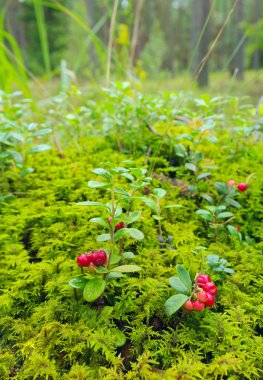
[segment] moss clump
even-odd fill
[[[135,263],[141,266],[143,270],[122,280],[115,280],[109,288],[102,304],[98,302],[89,304],[82,299],[81,291],[70,288],[67,281],[81,273],[75,262],[77,255],[102,245],[95,240],[101,228],[87,221],[96,216],[108,217],[106,212],[96,207],[78,207],[74,203],[87,200],[104,201],[109,198],[105,189],[95,191],[87,186],[88,180],[93,179],[92,169],[109,160],[117,167],[125,159],[132,157],[138,166],[144,165],[145,157],[137,157],[144,149],[142,145],[152,145],[153,151],[158,151],[161,141],[144,131],[144,142],[139,137],[125,144],[125,134],[116,136],[116,130],[111,130],[110,139],[99,137],[86,138],[84,132],[78,137],[79,149],[65,145],[64,156],[59,158],[55,150],[28,158],[28,164],[35,168],[35,172],[21,179],[11,167],[4,175],[11,181],[16,194],[13,198],[1,203],[0,216],[1,265],[0,324],[1,343],[0,366],[0,377],[4,380],[12,378],[20,380],[40,379],[152,379],[262,379],[262,373],[262,247],[261,238],[262,196],[263,180],[260,174],[262,159],[262,142],[255,143],[253,135],[247,137],[239,130],[235,132],[232,118],[226,115],[228,130],[221,126],[213,132],[217,138],[217,142],[195,143],[195,149],[217,167],[207,179],[198,180],[194,174],[185,167],[186,157],[177,156],[176,169],[177,177],[189,185],[195,186],[195,192],[182,193],[165,171],[165,183],[158,175],[153,177],[153,186],[167,189],[167,202],[184,205],[181,209],[166,209],[163,213],[162,226],[165,242],[159,243],[157,222],[152,218],[150,209],[139,201],[136,205],[142,212],[142,216],[135,224],[145,235],[144,241],[134,243],[128,239],[125,245],[136,253]],[[177,315],[168,319],[164,313],[164,302],[172,293],[167,279],[175,274],[175,265],[181,262],[193,275],[200,270],[201,256],[196,250],[196,246],[206,246],[206,254],[215,254],[228,260],[229,266],[235,270],[235,275],[226,277],[218,273],[211,273],[205,263],[204,270],[211,275],[219,290],[216,306],[201,313],[190,313],[176,326]],[[230,236],[225,228],[214,238],[208,236],[209,226],[194,212],[208,204],[201,194],[217,195],[213,185],[217,181],[226,182],[234,177],[236,181],[242,181],[254,171],[254,176],[246,193],[238,194],[238,200],[243,207],[232,210],[241,229],[242,241]],[[108,113],[117,114],[125,119],[133,111],[128,104],[124,115],[124,99],[118,109],[114,99],[110,97]],[[161,143],[159,173],[173,142],[172,138]],[[98,109],[90,123],[95,123],[104,104],[98,102]],[[151,107],[159,113],[158,98],[151,100]],[[189,100],[188,113],[194,117],[195,108]],[[126,137],[136,136],[137,122],[135,130],[130,128]],[[154,157],[148,172],[154,174]],[[162,113],[169,115],[170,108],[168,104]],[[147,114],[143,104],[140,109],[143,115]],[[131,155],[134,145],[139,150]],[[196,137],[193,128],[189,135]],[[120,151],[116,151],[120,137]],[[238,143],[233,137],[240,136]],[[186,145],[183,134],[181,141]]]

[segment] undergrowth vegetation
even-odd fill
[[[127,83],[119,83],[94,94],[83,94],[77,88],[41,103],[41,110],[18,94],[1,96],[1,125],[5,128],[0,136],[1,190],[0,207],[1,239],[0,378],[21,380],[82,379],[165,379],[262,379],[262,371],[262,198],[262,121],[253,108],[240,99],[204,95],[197,99],[193,94],[168,93],[146,94],[134,89]],[[190,293],[180,282],[183,272],[191,288],[197,273],[209,275],[217,288],[214,305],[201,311],[186,312],[182,303],[167,311],[167,301],[182,293],[187,298]],[[77,265],[76,260],[79,255],[97,250],[106,252],[107,258],[95,266]]]

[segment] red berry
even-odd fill
[[[240,226],[235,226],[235,228],[239,233],[240,231]]]
[[[197,280],[197,284],[202,287],[202,285],[206,284],[207,282],[211,282],[211,278],[208,275],[202,274],[200,275],[199,275]]]
[[[193,302],[193,309],[197,311],[201,311],[205,308],[205,304],[202,302],[198,300],[197,300]]]
[[[106,263],[107,259],[107,256],[105,251],[101,250],[96,250],[98,251],[93,251],[91,258],[91,262],[96,266],[102,266]]]
[[[217,288],[215,284],[211,282],[206,283],[203,287],[202,287],[204,291],[212,295],[215,295],[217,292]]]
[[[245,192],[247,189],[247,184],[245,183],[239,183],[237,186],[238,190],[242,192]]]
[[[227,183],[228,186],[230,187],[235,186],[236,182],[233,180],[229,180]]]
[[[81,267],[88,267],[91,261],[91,254],[85,253],[80,255],[77,258],[77,264]]]
[[[184,304],[184,309],[188,311],[192,311],[193,309],[193,302],[192,302],[188,300],[188,302],[187,300]]]
[[[209,293],[207,293],[207,301],[205,302],[205,306],[210,307],[212,307],[214,305],[215,301],[215,299],[213,295]]]
[[[110,224],[113,219],[113,217],[111,215],[107,220],[109,224]]]
[[[124,228],[125,226],[123,222],[119,222],[115,227],[116,231],[117,230]]]
[[[198,300],[205,303],[207,300],[208,299],[207,294],[206,292],[198,292],[197,297]]]

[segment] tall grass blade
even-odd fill
[[[50,73],[51,69],[50,55],[49,51],[49,47],[47,31],[46,26],[44,14],[44,10],[41,1],[35,0],[34,2],[33,0],[34,6],[35,14],[37,25],[40,41],[41,48],[44,62],[45,69],[47,74]]]

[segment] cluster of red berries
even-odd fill
[[[217,288],[215,284],[211,281],[211,279],[208,275],[202,274],[197,277],[196,284],[195,283],[196,290],[194,294],[192,295],[190,300],[186,301],[184,305],[184,309],[188,311],[196,310],[197,311],[201,311],[206,307],[211,307],[213,306],[215,302],[215,298],[214,297],[217,292]]]
[[[89,267],[89,270],[92,271],[94,270],[94,266],[103,266],[106,264],[107,260],[107,256],[105,251],[103,250],[97,250],[95,251],[89,252],[82,254],[77,257],[77,264],[81,267]]]
[[[120,222],[117,224],[116,223],[115,230],[119,230],[125,227],[124,221],[123,223],[122,221]],[[109,217],[107,220],[109,224],[110,224],[113,219],[113,217]]]
[[[247,183],[241,183],[237,184],[237,189],[242,192],[245,192],[246,191],[248,186]],[[231,187],[235,186],[236,184],[237,183],[233,180],[229,180],[227,183],[228,186]]]

